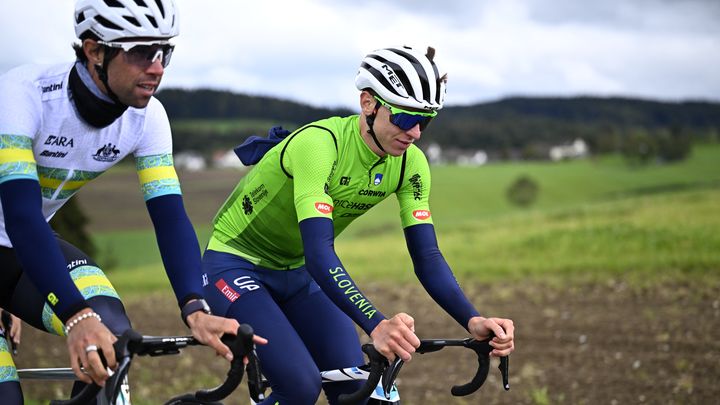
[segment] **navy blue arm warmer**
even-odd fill
[[[300,230],[303,242],[306,268],[313,278],[329,298],[345,313],[369,335],[376,326],[385,318],[359,290],[350,276],[345,270],[334,249],[334,232],[332,220],[325,218],[308,218],[299,223]]]
[[[41,193],[38,181],[26,179],[5,181],[0,186],[0,200],[2,204],[6,230],[23,270],[49,304],[55,314],[65,323],[75,313],[89,306],[73,282],[66,267],[66,261],[49,225],[43,216]]]
[[[438,247],[433,224],[419,224],[404,229],[407,245],[413,262],[416,275],[426,290],[435,301],[464,328],[468,329],[468,321],[479,314],[463,293],[456,280],[449,266],[442,255]]]
[[[181,307],[189,300],[195,298],[202,298],[201,254],[197,237],[184,208],[182,196],[175,194],[169,194],[147,200],[146,205],[154,226],[158,245],[166,272],[175,293],[178,303]]]

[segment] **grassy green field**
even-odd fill
[[[488,281],[530,277],[545,278],[604,278],[622,275],[641,282],[650,278],[688,276],[717,279],[720,263],[720,146],[696,147],[692,158],[682,163],[631,168],[615,157],[592,160],[558,163],[506,163],[475,167],[438,166],[433,168],[432,207],[441,249],[458,277]],[[390,198],[352,225],[336,244],[339,255],[356,279],[386,279],[399,282],[413,278],[411,264],[405,248],[394,198]],[[116,261],[118,266],[111,278],[119,290],[132,293],[156,289],[166,284],[151,229],[98,233],[95,240],[102,251],[100,260]],[[505,197],[505,189],[521,174],[532,176],[540,186],[538,200],[531,209],[522,209],[510,205]],[[210,231],[207,224],[195,223],[203,245]],[[187,191],[200,186],[184,180],[183,187]]]

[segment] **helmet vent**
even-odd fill
[[[155,0],[156,3],[163,18],[165,18],[165,12],[163,4],[164,3],[160,0]]]
[[[144,0],[134,0],[137,5],[141,7],[147,7],[147,6]]]
[[[122,27],[119,26],[113,23],[104,17],[100,15],[96,15],[95,19],[99,24],[105,27],[110,29],[122,31]]]
[[[76,23],[78,24],[85,20],[85,18],[84,11],[83,11],[79,13],[76,19]]]
[[[104,0],[105,4],[109,7],[124,8],[124,5],[119,2],[120,1],[114,0]]]
[[[158,25],[155,18],[153,16],[149,16],[149,14],[147,17],[149,21],[153,26],[153,27],[158,28]]]
[[[134,25],[138,27],[140,27],[140,25],[136,18],[128,16],[124,16],[123,18],[127,21]]]

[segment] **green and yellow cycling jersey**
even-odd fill
[[[238,184],[214,218],[214,229],[208,248],[212,250],[236,254],[260,266],[278,270],[295,268],[304,265],[303,247],[298,222],[313,217],[332,218],[336,237],[354,220],[395,192],[399,203],[402,227],[432,222],[428,201],[430,190],[430,173],[427,161],[422,151],[413,144],[402,156],[377,156],[366,144],[360,134],[359,115],[346,117],[334,117],[317,121],[298,129],[269,151]]]

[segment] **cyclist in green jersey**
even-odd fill
[[[272,393],[263,404],[314,404],[322,387],[318,370],[348,367],[362,363],[359,341],[352,320],[371,337],[376,348],[390,360],[397,356],[407,361],[419,344],[412,316],[402,312],[387,319],[358,288],[334,251],[334,239],[354,220],[394,193],[399,201],[402,226],[418,278],[434,300],[477,340],[493,335],[493,356],[507,355],[514,350],[514,327],[511,319],[483,317],[466,298],[438,248],[429,205],[430,173],[425,155],[414,143],[444,104],[446,77],[434,63],[434,49],[428,48],[426,53],[408,47],[380,49],[364,57],[355,81],[360,92],[360,114],[347,117],[334,117],[313,122],[284,137],[276,132],[270,139],[251,139],[236,150],[242,161],[256,165],[239,183],[214,218],[214,230],[203,259],[203,269],[209,278],[204,293],[214,313],[249,323],[271,343],[257,349],[263,370],[272,386]],[[323,386],[330,403],[335,403],[339,394],[354,391],[358,386],[353,382]],[[297,366],[308,372],[298,374]],[[296,370],[289,373],[288,363]]]

